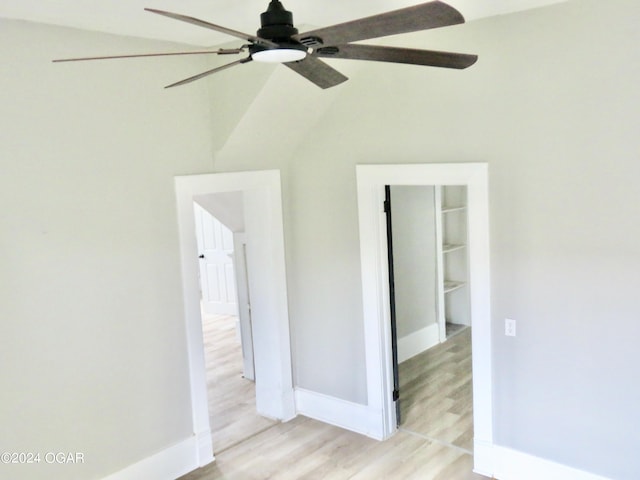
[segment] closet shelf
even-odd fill
[[[444,293],[449,293],[458,289],[464,286],[466,282],[454,281],[450,281],[446,280],[445,282],[444,280]]]
[[[459,185],[441,185],[435,187],[435,213],[437,280],[438,303],[437,308],[437,314],[440,334],[440,341],[443,342],[453,334],[446,327],[447,322],[470,326],[471,322],[469,287],[469,266],[468,203],[467,186]]]
[[[462,205],[463,206],[441,206],[443,207],[441,209],[442,213],[447,213],[464,210],[466,209],[466,206]]]
[[[445,253],[453,252],[454,251],[465,248],[465,244],[443,244],[442,248],[442,252]]]

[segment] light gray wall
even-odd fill
[[[192,436],[191,415],[173,175],[211,171],[212,134],[206,86],[195,84],[182,90],[164,91],[163,85],[208,67],[200,60],[51,64],[53,57],[169,50],[183,47],[0,19],[0,55],[3,65],[0,77],[0,219],[0,364],[3,368],[0,407],[0,450],[14,452],[84,452],[84,465],[0,465],[0,477],[15,479],[98,479]]]
[[[640,161],[637,138],[640,110],[639,10],[634,0],[577,0],[556,6],[388,40],[389,44],[479,53],[480,62],[464,72],[406,66],[334,61],[352,80],[325,92],[281,67],[272,71],[258,64],[227,71],[207,81],[164,93],[162,86],[211,67],[198,60],[53,66],[50,58],[157,47],[151,43],[3,21],[1,27],[0,199],[5,206],[0,231],[0,306],[1,364],[6,367],[0,421],[0,439],[13,450],[83,449],[93,461],[76,469],[33,468],[12,472],[12,478],[97,478],[181,440],[189,431],[188,396],[172,175],[211,171],[210,149],[225,146],[216,155],[216,171],[267,168],[282,169],[290,310],[296,386],[365,404],[366,389],[354,164],[465,161],[489,161],[490,175],[496,443],[620,480],[639,478],[640,464],[636,452],[640,402],[638,336],[640,239]],[[518,319],[518,338],[503,337],[503,318]]]
[[[297,78],[286,68],[276,69],[259,101],[253,104],[234,134],[248,139],[253,131],[262,141],[216,154],[217,170],[272,166],[283,169],[287,258],[296,384],[308,389],[360,403],[366,403],[355,170],[357,163],[395,163],[487,161],[490,169],[492,299],[495,369],[495,437],[498,444],[618,479],[639,478],[640,462],[636,453],[640,389],[632,379],[640,377],[640,354],[638,349],[640,304],[634,287],[640,283],[640,190],[637,186],[640,170],[637,130],[640,113],[640,10],[633,0],[579,1],[389,40],[388,44],[478,53],[481,60],[467,71],[335,61],[331,63],[351,76],[350,81],[325,93]],[[518,320],[518,337],[504,337],[504,317]],[[294,110],[269,108],[292,99]],[[302,132],[300,121],[311,127]]]
[[[229,229],[233,232],[239,233],[245,231],[243,194],[240,190],[236,192],[226,192],[195,196],[193,200],[197,203]]]
[[[393,250],[395,301],[397,320],[397,336],[401,338],[425,328],[437,322],[436,270],[436,248],[434,194],[434,186],[391,186],[392,223],[393,231]]]

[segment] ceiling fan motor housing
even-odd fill
[[[257,32],[258,37],[274,41],[282,41],[291,42],[291,36],[295,35],[299,32],[293,25],[293,16],[291,12],[286,10],[280,1],[276,0],[272,0],[269,5],[267,11],[261,14],[261,27]]]

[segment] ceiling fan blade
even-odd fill
[[[266,46],[277,47],[278,44],[262,38],[217,25],[192,17],[180,14],[160,10],[149,8],[145,8],[145,11],[165,16],[174,19],[192,24],[227,34],[254,43]]]
[[[477,55],[425,50],[389,47],[376,46],[357,44],[349,44],[329,47],[322,47],[316,50],[312,55],[324,58],[337,58],[411,64],[458,69],[464,69],[474,64],[477,60]]]
[[[192,55],[211,54],[225,55],[230,54],[238,54],[243,52],[244,48],[239,48],[237,49],[223,49],[204,51],[175,52],[165,53],[142,54],[124,55],[89,57],[76,58],[58,59],[52,60],[54,63],[63,62],[84,61],[93,60],[116,59],[149,57],[170,56]]]
[[[307,56],[305,59],[297,62],[290,62],[282,64],[324,89],[335,86],[349,79],[348,78],[324,62],[317,58],[312,56]]]
[[[325,45],[330,46],[374,38],[435,28],[464,23],[464,16],[454,8],[440,1],[430,2],[389,12],[299,34],[292,37],[302,43],[313,47],[313,41],[308,39],[318,38]]]
[[[216,73],[234,66],[252,61],[252,59],[250,56],[245,58],[204,72],[197,75],[193,76],[172,84],[166,86],[165,88],[170,88],[180,86],[200,79],[210,75]]]

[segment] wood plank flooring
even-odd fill
[[[241,346],[236,330],[236,317],[225,315],[203,315],[203,328],[210,422],[214,452],[219,452],[277,423],[273,420],[261,416],[256,413],[255,383],[242,377],[243,369]]]
[[[386,442],[380,442],[352,432],[301,416],[286,423],[278,423],[262,418],[255,413],[255,397],[251,395],[253,383],[241,378],[242,365],[235,330],[235,317],[205,318],[205,336],[207,368],[210,374],[209,385],[211,420],[216,462],[183,476],[180,480],[308,480],[372,480],[383,479],[396,480],[482,480],[487,478],[473,473],[473,456],[461,448],[448,445],[444,442],[426,438],[422,434],[401,430]],[[407,404],[409,419],[418,409]],[[236,390],[245,396],[240,402],[231,390]],[[231,353],[233,348],[238,349],[236,354]]]
[[[472,374],[471,363],[471,328],[465,328],[445,342],[407,360],[399,365],[402,429],[417,433],[434,440],[451,444],[472,454],[473,448]]]
[[[289,422],[278,424],[217,455],[214,463],[182,477],[181,480],[271,480],[376,480],[380,479],[415,480],[481,480],[486,478],[472,472],[472,456],[460,450],[427,440],[408,432],[400,431],[384,443],[307,418],[300,416]]]

